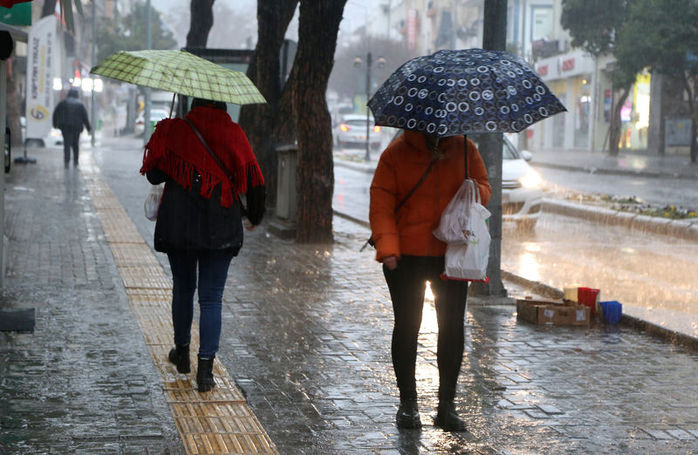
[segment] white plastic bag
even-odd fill
[[[450,279],[469,281],[487,281],[487,269],[489,258],[489,249],[491,241],[487,221],[491,214],[480,202],[479,193],[475,185],[474,197],[470,202],[468,211],[466,215],[466,222],[462,229],[466,239],[465,243],[449,243],[446,251],[444,277]]]
[[[161,202],[164,189],[164,183],[156,185],[152,185],[150,190],[145,200],[144,205],[144,209],[146,218],[151,221],[156,221],[159,207]]]
[[[467,244],[469,217],[470,206],[479,199],[479,193],[475,183],[470,179],[466,179],[461,185],[458,190],[449,203],[442,214],[439,226],[433,232],[434,236],[445,243],[452,244]]]

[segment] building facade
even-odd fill
[[[571,48],[571,36],[561,25],[563,0],[508,0],[507,5],[507,50],[525,58],[567,108],[567,112],[535,124],[519,137],[519,145],[533,150],[568,150],[601,151],[609,149],[608,134],[613,107],[618,97],[618,89],[612,85],[611,75],[616,62],[612,55],[593,56],[580,49]],[[484,0],[382,0],[375,5],[370,13],[366,31],[369,35],[386,37],[403,42],[415,56],[429,54],[441,49],[464,49],[482,46]],[[662,101],[660,106],[650,104],[652,100],[677,100],[681,95],[670,97],[661,76],[646,73],[638,76],[627,99],[621,108],[621,138],[619,144],[620,149],[649,149],[653,152],[663,153],[666,132],[676,126],[664,127],[664,116],[671,114],[670,103]],[[677,114],[675,124],[686,123],[685,118]]]

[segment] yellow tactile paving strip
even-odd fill
[[[81,169],[125,287],[129,302],[140,326],[155,367],[161,374],[161,386],[187,453],[194,454],[278,454],[277,449],[247,404],[243,395],[217,358],[214,363],[215,389],[202,395],[196,389],[195,374],[196,364],[192,361],[192,373],[186,375],[178,374],[174,366],[168,362],[167,355],[172,346],[172,328],[170,307],[171,293],[171,281],[109,187],[89,154],[85,154]],[[191,347],[193,361],[198,350],[198,341],[193,335]],[[192,333],[197,334],[199,329],[194,325]]]

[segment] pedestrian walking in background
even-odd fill
[[[392,338],[392,359],[400,395],[400,403],[395,421],[399,428],[420,428],[421,424],[418,407],[415,374],[418,334],[421,323],[426,281],[430,282],[434,296],[438,323],[437,361],[439,372],[438,408],[434,423],[447,431],[465,431],[465,423],[456,412],[454,401],[464,347],[464,322],[468,283],[463,281],[442,280],[446,245],[431,234],[439,224],[442,213],[465,179],[465,144],[463,135],[443,138],[407,130],[387,147],[381,156],[370,188],[370,208],[369,217],[376,250],[376,259],[383,264],[383,271],[390,293],[395,317]],[[485,166],[474,142],[467,140],[467,163],[469,175],[478,185],[483,205],[489,201],[491,191]]]
[[[210,391],[215,385],[212,369],[220,338],[222,297],[230,263],[233,257],[237,255],[243,244],[242,215],[246,216],[245,227],[250,231],[261,222],[265,209],[265,193],[263,176],[244,132],[227,114],[225,103],[195,98],[186,119],[167,119],[159,122],[147,146],[141,173],[146,175],[151,184],[166,183],[156,222],[154,244],[156,251],[167,253],[173,276],[172,314],[175,346],[169,353],[169,359],[180,373],[190,373],[189,349],[193,314],[193,298],[198,284],[198,297],[200,309],[200,345],[198,355],[197,385],[200,392]],[[240,195],[246,195],[247,209],[241,208]]]
[[[91,128],[85,106],[79,99],[79,92],[77,88],[71,88],[68,93],[65,99],[58,103],[54,110],[52,117],[52,121],[53,127],[61,130],[63,138],[64,152],[64,163],[66,167],[69,165],[71,147],[73,152],[73,164],[77,167],[79,158],[79,139],[84,125],[91,134]]]

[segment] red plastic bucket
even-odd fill
[[[591,318],[595,318],[597,313],[597,305],[599,298],[599,294],[600,290],[586,287],[578,287],[578,304],[583,305],[590,307],[590,312]]]

